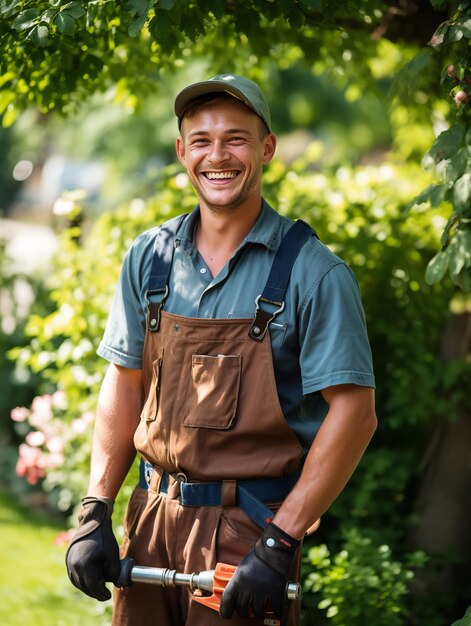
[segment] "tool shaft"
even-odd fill
[[[215,570],[207,570],[197,573],[184,574],[168,568],[164,568],[134,565],[132,559],[124,559],[122,562],[122,575],[116,586],[128,586],[133,583],[145,583],[168,588],[175,587],[188,587],[192,591],[199,590],[213,593],[214,589],[214,580]],[[286,585],[286,597],[290,600],[298,600],[301,596],[301,587],[299,583],[291,581]]]
[[[142,566],[133,566],[131,570],[131,582],[151,584],[164,587],[175,587],[179,586],[188,587],[192,590],[199,589],[210,592],[213,592],[213,584],[214,570],[204,571],[197,574],[193,573],[189,574],[179,573],[168,568],[162,568]]]

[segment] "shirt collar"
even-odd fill
[[[276,250],[279,244],[281,224],[281,219],[278,213],[262,198],[262,208],[256,222],[239,247],[240,248],[249,243],[261,244],[270,250]],[[190,255],[193,249],[193,241],[195,228],[199,218],[200,210],[198,205],[184,220],[175,239],[175,246],[181,245],[186,253]]]

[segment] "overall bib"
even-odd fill
[[[261,532],[298,478],[303,456],[301,444],[286,423],[277,394],[268,326],[275,313],[266,310],[284,306],[282,298],[297,251],[313,231],[300,221],[288,231],[277,254],[266,286],[260,298],[254,319],[208,319],[183,317],[162,310],[172,255],[168,253],[178,223],[174,223],[165,242],[156,242],[148,296],[164,295],[158,303],[150,302],[143,359],[143,381],[146,400],[134,439],[136,448],[145,460],[140,484],[131,497],[124,524],[125,534],[121,556],[131,556],[137,564],[169,568],[188,573],[214,568],[218,561],[235,565],[252,549]],[[253,626],[264,623],[254,618],[241,618],[235,614],[231,620],[222,620],[216,611],[191,601],[191,592],[186,588],[164,589],[152,585],[136,584],[130,588],[115,591],[113,626],[221,626],[226,623],[236,626]],[[284,624],[293,626],[299,622],[299,603],[292,602]]]

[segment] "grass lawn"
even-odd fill
[[[40,514],[17,503],[13,497],[0,490],[0,625],[8,626],[109,626],[111,614],[106,612],[106,604],[97,602],[83,595],[72,586],[67,577],[64,561],[66,547],[56,545],[54,541],[59,532],[65,530],[54,522]]]

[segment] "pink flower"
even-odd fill
[[[36,461],[41,454],[41,451],[26,444],[20,444],[19,449],[19,456],[24,460],[26,464],[30,465],[36,462]]]
[[[46,440],[44,433],[39,431],[32,431],[27,434],[25,438],[26,443],[30,446],[35,447],[39,447],[43,445]]]
[[[42,459],[41,452],[36,448],[29,447],[25,444],[20,444],[20,455],[17,461],[16,470],[17,475],[26,479],[29,484],[33,485],[37,484],[39,480],[45,477],[45,470],[39,465]]]
[[[15,407],[11,412],[10,416],[13,421],[17,422],[21,422],[25,421],[28,417],[30,413],[28,409],[25,407]]]
[[[63,445],[61,439],[57,436],[53,436],[46,442],[46,446],[48,450],[52,453],[61,453],[63,450]]]
[[[22,457],[18,457],[15,470],[17,475],[20,477],[24,477],[27,471],[27,466],[23,458]]]
[[[26,479],[29,484],[34,485],[38,483],[39,481],[45,477],[45,473],[44,470],[37,468],[31,468],[28,472]]]
[[[31,409],[30,424],[36,427],[39,427],[44,424],[48,422],[52,417],[52,396],[48,394],[40,396],[36,396],[33,400]]]

